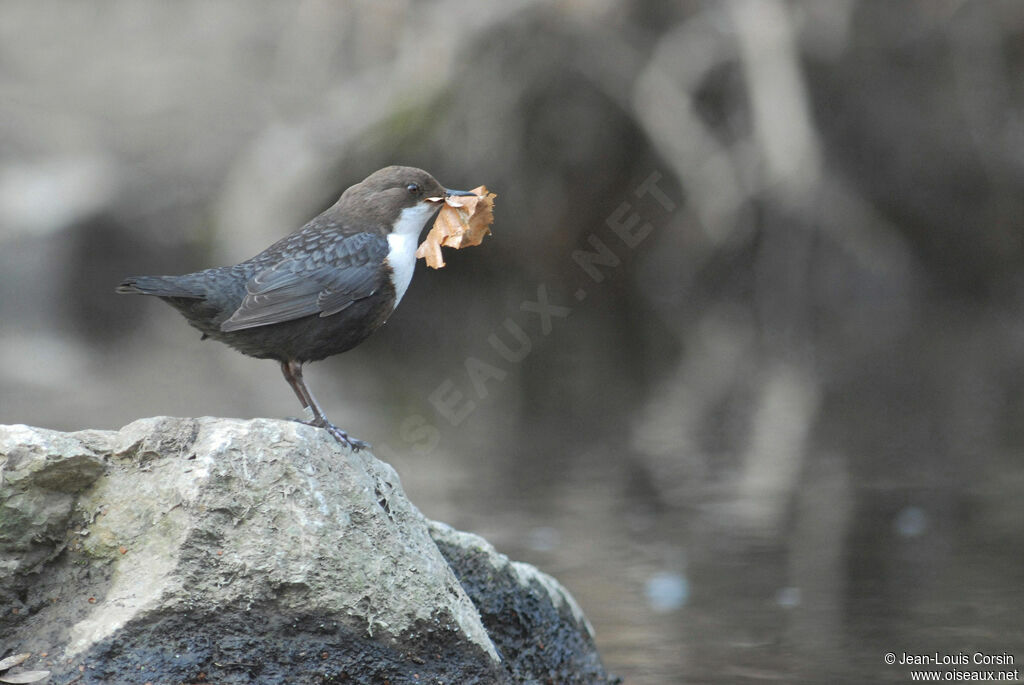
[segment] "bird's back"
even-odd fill
[[[283,238],[252,258],[232,266],[218,267],[176,276],[139,276],[125,279],[117,290],[122,293],[138,293],[157,296],[175,308],[204,335],[225,343],[248,355],[263,358],[315,360],[350,349],[383,323],[391,312],[395,299],[394,287],[379,268],[374,270],[368,280],[359,267],[380,264],[387,252],[387,241],[378,231],[351,232],[333,220],[329,212],[325,212],[299,230]],[[290,309],[296,314],[249,321],[243,327],[236,323],[255,300],[257,306],[274,296],[258,293],[259,278],[275,272],[284,272],[291,277],[291,287],[307,294],[307,306]],[[357,273],[364,277],[358,283],[361,290],[331,316],[324,316],[315,308],[321,281],[345,284]],[[357,332],[348,324],[358,318],[366,324]]]

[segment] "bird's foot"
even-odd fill
[[[371,447],[370,443],[360,440],[350,436],[344,431],[326,421],[326,425],[320,426],[327,430],[334,438],[354,451],[368,449]]]
[[[310,426],[324,429],[339,442],[345,446],[355,451],[371,448],[370,443],[349,436],[346,432],[329,422],[315,419],[309,420],[293,418],[291,420]]]

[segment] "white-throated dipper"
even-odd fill
[[[369,446],[330,423],[302,378],[302,365],[350,350],[384,324],[408,288],[415,268],[415,253],[422,228],[449,195],[470,195],[474,193],[445,189],[428,172],[412,167],[388,166],[347,189],[333,206],[252,258],[238,264],[176,276],[138,276],[126,278],[115,290],[119,293],[154,295],[170,304],[207,337],[223,342],[243,353],[256,358],[278,360],[285,377],[302,404],[313,415],[308,424],[326,429],[339,441],[355,450]]]

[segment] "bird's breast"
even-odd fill
[[[392,271],[392,279],[395,291],[394,307],[398,306],[411,281],[415,267],[415,254],[418,242],[418,235],[406,233],[391,233],[386,237],[389,244],[389,251],[386,260]]]

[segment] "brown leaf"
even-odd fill
[[[459,249],[480,244],[485,236],[490,234],[490,226],[493,222],[493,209],[495,194],[488,191],[484,185],[471,190],[474,196],[450,196],[445,198],[445,203],[426,238],[416,251],[416,258],[424,258],[428,266],[436,269],[445,266],[441,250],[441,246]]]

